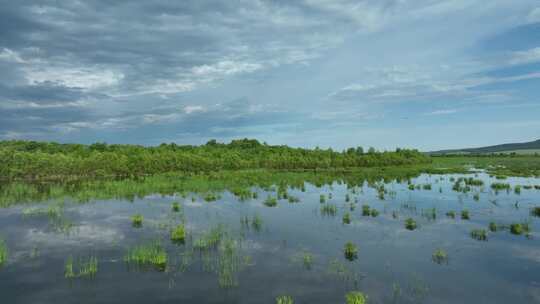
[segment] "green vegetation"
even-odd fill
[[[370,216],[371,214],[370,206],[368,205],[362,205],[362,215],[365,216]]]
[[[326,202],[326,198],[324,194],[321,194],[320,197],[320,203],[325,203]]]
[[[144,218],[143,215],[139,214],[136,214],[131,217],[132,226],[137,228],[142,227],[143,222]]]
[[[323,204],[325,205],[321,205],[321,213],[322,215],[331,216],[335,216],[337,213],[337,209],[336,205],[332,204]]]
[[[172,211],[175,212],[180,212],[181,208],[181,205],[177,202],[173,202],[172,207]]]
[[[432,185],[430,184],[424,184],[422,188],[425,190],[431,190],[432,189]]]
[[[414,231],[417,227],[417,224],[415,220],[411,218],[407,218],[405,221],[405,228],[412,231],[413,229]]]
[[[470,234],[473,239],[481,241],[487,241],[487,231],[484,229],[473,229]]]
[[[302,257],[304,267],[307,269],[311,269],[313,263],[313,259],[314,259],[312,254],[308,252],[305,252]]]
[[[372,217],[377,217],[379,215],[379,211],[373,208],[374,209],[371,209],[370,213]]]
[[[110,145],[103,143],[96,143],[91,145],[71,144],[62,144],[51,142],[19,141],[0,141],[0,157],[3,161],[0,171],[0,177],[7,179],[24,179],[115,176],[124,177],[171,172],[190,172],[249,169],[308,169],[349,168],[427,164],[431,162],[430,158],[415,150],[398,149],[394,152],[374,152],[365,153],[357,149],[349,149],[343,152],[337,152],[332,150],[291,148],[286,146],[271,146],[252,139],[232,140],[229,144],[218,143],[214,139],[201,146],[181,146],[173,143],[152,147],[129,145]]]
[[[514,193],[519,195],[520,193],[521,195],[521,187],[520,185],[516,185],[514,188]]]
[[[356,291],[352,291],[348,293],[347,293],[345,297],[346,301],[346,304],[366,304],[367,302],[368,297],[363,294],[362,292]]]
[[[432,259],[435,263],[439,264],[448,263],[448,254],[442,249],[437,249],[432,255]]]
[[[278,296],[276,299],[276,304],[294,304],[293,298],[289,296]]]
[[[489,230],[492,232],[496,232],[498,229],[498,227],[495,222],[490,222],[489,225]]]
[[[540,207],[536,206],[538,207],[533,207],[531,210],[531,215],[536,217],[540,217]]]
[[[269,207],[273,207],[277,206],[277,198],[270,196],[269,195],[265,201],[264,200],[264,205]]]
[[[342,222],[345,224],[350,224],[351,222],[351,217],[350,213],[346,212],[343,216]]]
[[[501,183],[495,182],[497,183],[492,183],[491,186],[492,189],[497,191],[502,190],[504,190],[509,191],[511,188],[510,184],[506,183]]]
[[[347,242],[344,247],[344,255],[346,259],[352,261],[356,259],[357,257],[358,250],[356,245],[351,242]]]
[[[179,224],[171,231],[171,235],[170,237],[173,242],[178,243],[184,243],[186,234],[184,225],[183,224]]]
[[[470,215],[468,210],[462,210],[461,215],[461,219],[465,220],[469,220],[470,219]]]
[[[446,211],[446,216],[450,218],[454,219],[456,214],[455,213],[454,211],[448,211],[447,213]]]
[[[514,223],[510,224],[509,228],[511,233],[516,235],[520,235],[524,234],[529,235],[531,229],[529,223],[525,222],[521,223]]]
[[[91,256],[87,260],[83,259],[78,259],[78,272],[76,268],[75,270],[74,264],[73,257],[69,256],[65,264],[64,269],[64,274],[65,278],[69,278],[69,279],[73,278],[82,277],[93,277],[97,274],[98,268],[98,261],[97,257]]]
[[[158,241],[152,243],[144,245],[137,246],[129,250],[124,257],[124,261],[129,265],[134,265],[141,268],[153,267],[159,271],[165,271],[167,265],[168,259],[168,255],[167,253]]]
[[[5,241],[1,238],[0,239],[0,267],[4,265],[6,263],[8,256],[8,249]]]

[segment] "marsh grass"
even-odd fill
[[[525,222],[521,223],[514,223],[510,224],[509,229],[512,234],[517,235],[523,235],[521,234],[529,235],[531,230],[530,225],[528,222]]]
[[[357,259],[358,250],[356,245],[351,242],[347,242],[344,246],[344,255],[346,259],[350,261],[355,261],[353,260]]]
[[[175,212],[180,212],[181,208],[181,206],[179,202],[173,202],[172,205],[172,211]]]
[[[264,202],[264,205],[268,207],[273,207],[277,206],[277,199],[276,197],[268,196]]]
[[[370,215],[373,217],[377,217],[379,215],[379,211],[376,209],[372,208],[370,212]]]
[[[540,217],[540,207],[533,207],[530,212],[532,216],[539,217]]]
[[[473,229],[470,234],[471,238],[472,238],[479,241],[487,241],[487,231],[484,229]]]
[[[326,198],[324,194],[321,194],[320,197],[320,201],[319,199],[320,203],[325,203],[326,202]]]
[[[186,233],[185,229],[184,224],[179,224],[171,230],[171,234],[170,237],[172,242],[179,244],[183,244],[185,241]]]
[[[345,224],[350,224],[351,222],[351,216],[349,212],[347,212],[343,215],[342,222]]]
[[[368,297],[363,294],[362,292],[356,291],[350,291],[352,292],[348,292],[345,296],[346,304],[366,304],[367,302]]]
[[[276,299],[276,304],[294,304],[293,298],[290,296],[278,296]]]
[[[518,195],[522,194],[521,193],[521,187],[520,185],[516,185],[514,188],[514,193]]]
[[[494,183],[492,183],[490,187],[494,190],[497,191],[504,190],[509,191],[511,188],[510,184],[506,183],[502,183],[496,182]]]
[[[165,271],[167,266],[168,260],[168,255],[164,248],[161,245],[159,241],[155,241],[144,245],[140,245],[128,250],[124,257],[124,261],[129,265],[133,265],[141,269],[146,269],[152,267],[159,271]]]
[[[310,270],[312,267],[314,258],[312,254],[308,252],[304,252],[302,258],[304,268]]]
[[[138,228],[142,227],[144,218],[143,215],[139,214],[136,214],[131,217],[132,226],[136,228]]]
[[[432,190],[432,185],[430,184],[425,184],[422,186],[423,190]]]
[[[489,230],[492,232],[496,232],[498,229],[498,227],[496,223],[494,222],[490,222],[489,225]]]
[[[300,198],[290,195],[288,197],[288,202],[291,203],[298,203],[300,202]]]
[[[0,238],[0,267],[2,267],[6,262],[8,258],[8,250],[7,245],[3,238]]]
[[[440,265],[441,264],[448,264],[448,256],[447,252],[442,249],[439,248],[433,252],[432,257],[433,262]]]
[[[254,230],[258,232],[259,231],[262,229],[263,222],[261,217],[257,214],[255,214],[252,219],[251,221],[251,225]]]
[[[70,279],[74,278],[91,277],[95,277],[98,271],[98,260],[96,256],[91,256],[87,259],[83,259],[81,258],[77,260],[77,264],[75,264],[72,256],[69,256],[64,266],[64,277]]]
[[[365,216],[370,216],[371,214],[370,206],[368,205],[362,205],[362,215]]]
[[[217,248],[222,239],[226,236],[226,233],[223,225],[218,225],[211,228],[206,232],[202,234],[200,238],[195,241],[193,245],[193,248],[202,252],[211,250]]]
[[[412,231],[413,229],[414,231],[417,227],[417,224],[415,220],[411,218],[407,218],[405,221],[405,228]]]
[[[470,215],[468,210],[462,210],[461,215],[461,219],[465,220],[469,220],[470,219]]]
[[[448,211],[447,213],[446,211],[446,216],[450,218],[454,219],[456,215],[454,211]]]
[[[336,205],[332,204],[323,204],[325,205],[321,205],[320,209],[321,215],[326,216],[335,216],[337,213],[337,209]]]

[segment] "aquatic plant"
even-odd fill
[[[325,204],[323,205],[322,205],[320,209],[321,209],[321,213],[322,215],[335,216],[337,213],[337,209],[336,205],[332,204]]]
[[[454,217],[455,219],[455,212],[453,211],[448,211],[447,213],[446,211],[446,216],[453,219]]]
[[[343,219],[342,220],[344,224],[350,224],[351,220],[351,216],[350,213],[346,212],[343,216]]]
[[[431,190],[432,189],[432,185],[430,184],[424,184],[423,187],[424,190]]]
[[[172,211],[175,212],[179,212],[181,208],[180,204],[178,203],[180,202],[173,202],[172,205]]]
[[[498,229],[498,227],[495,222],[490,222],[489,225],[489,230],[492,232],[496,232]]]
[[[185,241],[186,231],[185,233],[185,228],[183,224],[180,224],[178,225],[172,229],[170,237],[173,242],[178,243],[182,243]]]
[[[288,202],[291,203],[296,203],[300,202],[300,198],[290,195],[288,197]]]
[[[207,251],[216,248],[225,235],[226,234],[223,225],[218,225],[213,227],[208,231],[204,233],[201,237],[194,242],[193,247],[198,250],[203,251]]]
[[[484,183],[483,181],[479,179],[475,179],[471,177],[469,178],[464,179],[464,181],[466,185],[475,186],[480,186],[484,185]]]
[[[461,215],[461,219],[465,220],[469,220],[470,219],[470,215],[468,210],[462,210]]]
[[[471,237],[476,240],[483,241],[487,241],[487,231],[484,229],[473,229],[470,234]]]
[[[276,304],[294,304],[293,298],[290,296],[278,296],[276,299]]]
[[[264,201],[264,205],[269,207],[273,207],[277,206],[277,198],[269,196],[268,196],[266,200]]]
[[[263,222],[261,217],[257,214],[255,214],[252,219],[251,224],[251,225],[255,231],[260,231],[262,228]]]
[[[473,198],[475,201],[479,201],[480,197],[479,193],[475,193],[473,196]]]
[[[448,254],[442,249],[436,249],[432,255],[432,261],[438,264],[448,263]]]
[[[506,183],[501,183],[495,182],[497,183],[492,183],[491,186],[492,189],[497,191],[498,190],[510,190],[511,188],[510,184]]]
[[[73,257],[71,256],[69,256],[65,264],[64,269],[64,277],[67,278],[74,278],[75,276],[75,274],[73,264]]]
[[[358,250],[356,245],[351,242],[347,242],[344,247],[344,255],[347,260],[352,261],[356,259],[357,257]]]
[[[411,218],[407,218],[405,221],[405,228],[412,231],[413,229],[414,231],[417,227],[417,224],[415,220]]]
[[[326,202],[326,198],[324,194],[321,194],[320,197],[320,203],[325,203]]]
[[[8,249],[5,241],[3,240],[5,239],[0,238],[0,267],[2,266],[6,263],[8,256]]]
[[[311,269],[313,262],[313,255],[311,253],[307,252],[305,252],[302,257],[304,267],[307,269]]]
[[[412,191],[415,190],[415,185],[413,184],[409,184],[408,187],[408,189]]]
[[[153,267],[159,271],[165,271],[167,265],[168,259],[168,255],[164,248],[163,248],[158,240],[149,244],[137,246],[129,250],[124,257],[124,261],[129,265],[133,264],[140,267],[146,267],[150,266]]]
[[[370,212],[372,217],[377,217],[379,215],[379,211],[373,208]]]
[[[371,215],[370,206],[368,205],[362,205],[362,215],[365,216],[369,216]]]
[[[363,294],[362,292],[356,291],[350,291],[352,292],[348,292],[345,297],[346,301],[346,304],[366,304],[367,302],[368,297]]]
[[[78,259],[78,272],[74,265],[74,261],[72,256],[69,256],[64,266],[64,277],[69,279],[73,278],[82,277],[93,277],[97,274],[98,270],[98,259],[94,256],[90,256],[87,260],[83,259]]]
[[[540,217],[540,206],[536,206],[538,207],[534,207],[532,208],[530,214],[531,212],[531,215],[536,217]]]
[[[514,188],[514,193],[519,195],[520,193],[521,195],[521,187],[520,185],[516,185]]]
[[[139,214],[138,214],[131,216],[132,226],[137,228],[142,227],[143,222],[144,218],[143,215]]]
[[[521,224],[519,223],[513,223],[509,226],[511,234],[520,235],[523,233],[523,228]]]
[[[345,197],[345,202],[350,202],[350,195],[348,192]]]

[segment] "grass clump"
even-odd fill
[[[484,229],[473,229],[470,234],[471,237],[476,240],[481,241],[487,241],[487,231]]]
[[[448,262],[448,256],[447,252],[442,249],[436,249],[432,255],[432,260],[437,264],[449,263]]]
[[[179,203],[177,202],[173,202],[172,207],[172,211],[175,212],[180,212],[181,207]]]
[[[343,219],[342,220],[344,224],[350,224],[351,222],[351,216],[349,212],[348,212],[343,215]]]
[[[124,261],[129,264],[133,264],[139,267],[153,267],[159,271],[165,271],[167,264],[168,260],[168,256],[166,252],[159,242],[154,242],[149,244],[137,246],[132,249],[128,250],[127,254],[124,257]]]
[[[430,184],[425,184],[421,187],[425,190],[430,190],[432,189],[432,185]]]
[[[414,231],[417,227],[417,224],[415,220],[411,218],[407,218],[405,221],[405,228],[412,231],[413,229]]]
[[[294,304],[293,298],[290,296],[278,296],[276,299],[276,304]]]
[[[495,222],[490,222],[489,225],[489,230],[492,232],[496,232],[498,229],[498,227]]]
[[[97,274],[98,268],[98,261],[97,257],[92,256],[86,260],[79,259],[78,264],[78,272],[74,265],[74,261],[72,256],[69,256],[65,264],[64,269],[64,274],[65,278],[69,278],[69,279],[73,278],[82,277],[93,277]]]
[[[344,255],[347,260],[352,261],[356,259],[357,257],[358,250],[356,245],[351,242],[347,242],[344,247]]]
[[[264,201],[264,205],[269,207],[273,207],[277,206],[277,198],[269,196],[268,196],[266,200]]]
[[[502,183],[496,182],[497,183],[492,183],[491,186],[492,189],[497,191],[500,190],[510,190],[511,188],[510,184],[506,183]]]
[[[375,209],[371,209],[371,212],[370,213],[372,217],[377,217],[379,215],[379,211]]]
[[[447,213],[446,211],[446,216],[450,218],[454,219],[456,214],[455,213],[454,211],[448,211]]]
[[[313,259],[314,259],[312,254],[308,252],[305,252],[302,257],[303,264],[306,269],[311,269],[313,263]]]
[[[142,227],[144,218],[143,215],[139,214],[138,214],[131,216],[132,225],[133,227],[138,228]]]
[[[171,238],[172,241],[176,243],[184,243],[186,234],[184,225],[182,224],[180,224],[178,225],[172,229],[170,238]]]
[[[8,250],[7,246],[5,242],[1,237],[0,240],[0,267],[4,265],[6,263],[8,256]]]
[[[470,215],[468,210],[463,210],[461,213],[461,219],[465,220],[469,220],[470,219]]]
[[[368,205],[362,205],[362,215],[365,216],[370,216],[371,214],[370,206]]]
[[[288,197],[288,202],[291,203],[299,203],[300,201],[301,200],[297,197],[290,195]]]
[[[335,216],[337,213],[337,209],[336,205],[332,204],[326,204],[321,206],[321,213],[322,215]]]
[[[346,304],[366,304],[367,302],[368,297],[363,294],[362,292],[356,291],[352,291],[348,293],[347,293],[345,297],[346,301]]]
[[[326,202],[326,198],[324,194],[321,194],[320,197],[320,203],[325,203]]]

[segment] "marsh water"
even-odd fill
[[[353,289],[368,295],[368,303],[540,303],[540,219],[531,215],[531,208],[540,205],[540,191],[533,186],[540,185],[540,179],[512,177],[501,180],[481,172],[468,174],[418,175],[401,178],[371,179],[330,177],[321,180],[299,177],[290,182],[277,176],[271,181],[243,183],[238,188],[228,187],[234,180],[220,181],[218,176],[210,182],[221,186],[213,188],[189,187],[189,177],[183,177],[181,186],[174,187],[148,181],[134,182],[118,193],[113,192],[116,184],[96,184],[91,187],[59,185],[2,185],[3,206],[0,210],[0,235],[8,249],[8,259],[0,269],[0,294],[4,303],[275,303],[278,295],[289,295],[298,303],[345,303],[344,295]],[[168,255],[165,269],[132,266],[125,258],[130,249],[145,244],[159,244]],[[66,263],[70,256],[76,261],[94,257],[98,260],[97,273],[66,278]],[[220,246],[201,248],[199,240],[212,231],[218,231],[220,242],[230,244],[227,251]],[[183,243],[170,242],[170,230],[180,223],[185,225],[186,237]],[[483,184],[457,190],[454,185],[460,177],[482,180]],[[356,259],[347,259],[342,249],[348,241],[357,246]],[[518,235],[511,233],[507,226],[520,222],[529,229]],[[485,229],[488,240],[477,240],[470,236],[473,229]],[[364,204],[379,212],[378,216],[362,216]],[[136,214],[144,216],[142,226],[134,227],[131,217]],[[489,186],[494,183],[507,183],[511,188],[497,191]],[[409,217],[417,223],[417,229],[407,230],[404,224]],[[263,203],[269,198],[277,198],[277,205],[271,208]],[[469,211],[469,220],[460,218],[462,210]],[[497,223],[497,231],[489,231],[489,222]],[[350,224],[342,222],[345,213],[350,213]],[[172,210],[173,201],[180,203],[178,213]],[[438,259],[433,256],[438,249],[446,254]],[[336,206],[336,210],[324,209],[324,205]],[[446,214],[455,211],[454,219]]]

